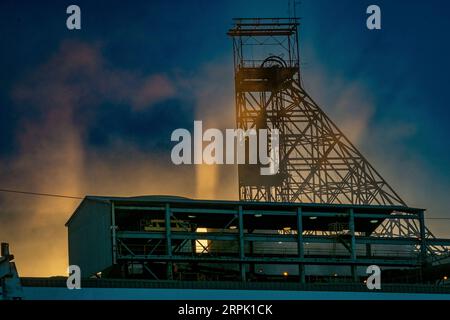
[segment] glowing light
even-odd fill
[[[288,272],[284,271],[286,272],[283,272],[283,276],[287,277],[289,275]]]
[[[261,215],[263,214],[255,214],[254,216],[258,218],[263,216]]]
[[[370,220],[370,223],[374,224],[378,222],[378,220]]]
[[[237,229],[237,226],[233,225],[228,228],[232,230],[233,230]]]
[[[313,216],[308,218],[311,220],[314,220],[318,218],[315,216]]]
[[[195,249],[196,253],[207,253],[208,251],[209,241],[205,239],[197,239],[195,245]],[[201,233],[207,232],[207,228],[198,228],[197,227],[196,232]]]

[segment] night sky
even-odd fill
[[[176,167],[170,163],[171,133],[176,128],[192,128],[193,120],[202,120],[211,127],[232,128],[234,124],[232,45],[226,33],[234,17],[284,17],[288,16],[287,1],[76,1],[3,1],[0,6],[0,188],[83,196],[87,194],[112,195],[174,194],[198,198],[236,199],[237,195],[236,168]],[[297,12],[302,19],[300,32],[302,77],[306,89],[409,205],[426,208],[429,217],[450,219],[448,212],[450,141],[448,94],[450,82],[450,3],[444,0],[422,1],[302,0]],[[21,274],[30,276],[64,274],[67,263],[66,232],[64,224],[80,201],[0,193],[0,241],[9,241]],[[371,31],[366,28],[366,7],[371,4],[379,4],[382,14],[382,30]],[[76,3],[81,9],[82,30],[71,31],[66,28],[66,7]],[[450,237],[450,220],[428,219],[431,230],[439,236]]]

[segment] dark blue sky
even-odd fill
[[[65,40],[73,39],[102,44],[102,53],[110,65],[146,74],[178,69],[187,72],[195,72],[203,64],[218,58],[231,59],[230,41],[224,36],[233,16],[286,16],[288,6],[282,1],[135,1],[128,3],[121,1],[76,1],[82,10],[82,31],[68,31],[65,27],[65,9],[72,1],[3,1],[0,5],[0,39],[2,47],[0,54],[0,103],[2,107],[0,134],[2,153],[7,153],[14,149],[15,121],[23,115],[17,113],[10,99],[11,88],[31,70],[48,59]],[[449,150],[441,143],[450,137],[446,122],[450,113],[445,92],[448,86],[450,46],[448,39],[450,24],[448,13],[450,5],[447,1],[375,1],[382,9],[382,31],[370,32],[365,27],[365,9],[372,1],[310,1],[304,0],[298,10],[304,24],[301,33],[305,83],[312,63],[318,64],[330,73],[351,81],[357,79],[369,88],[379,106],[374,121],[384,121],[390,118],[400,118],[417,123],[421,134],[414,139],[414,147],[422,154],[433,156],[432,163],[444,169],[449,159]],[[393,106],[399,91],[407,97],[403,104]],[[133,118],[126,115],[122,125],[133,124]],[[226,81],[232,78],[231,70]]]
[[[75,110],[73,116],[74,125],[82,128],[81,143],[86,151],[100,153],[119,140],[145,153],[159,154],[167,160],[171,145],[169,139],[171,131],[179,127],[191,127],[193,119],[200,119],[195,91],[207,64],[231,66],[212,76],[213,81],[229,89],[229,97],[233,96],[232,46],[226,34],[233,17],[270,17],[287,15],[287,1],[155,1],[4,1],[0,3],[0,161],[4,175],[8,173],[8,164],[24,152],[22,131],[30,123],[48,120],[45,104],[30,98],[17,99],[18,88],[31,90],[33,96],[46,89],[46,81],[57,87],[60,73],[48,71],[55,67],[64,74],[64,90],[76,87],[77,102],[84,107]],[[300,37],[303,81],[306,87],[325,111],[345,127],[346,115],[362,115],[362,128],[358,134],[356,143],[385,177],[409,203],[434,210],[433,216],[445,216],[446,200],[450,185],[448,140],[450,141],[448,95],[450,67],[449,17],[450,3],[444,0],[423,1],[303,0],[297,10],[302,22]],[[130,100],[123,95],[111,99],[107,94],[116,90],[97,84],[115,75],[128,85],[118,84],[119,90],[130,92],[151,75],[163,74],[170,82],[177,83],[175,93],[169,91],[167,98],[153,101],[151,108],[136,109],[130,107]],[[82,64],[82,71],[75,62],[67,77],[64,58],[77,51],[77,46],[93,48],[101,58],[101,68],[94,66],[95,71],[103,74],[92,83],[78,85],[92,70]],[[366,27],[366,7],[371,4],[380,5],[382,12],[382,31],[369,31]],[[80,5],[82,14],[82,31],[66,30],[66,7],[71,4]],[[52,135],[60,129],[52,128]]]

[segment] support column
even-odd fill
[[[366,246],[366,256],[369,258],[371,258],[372,254],[372,245],[369,243],[367,243]],[[368,232],[366,232],[365,235],[366,237],[370,237],[370,233]]]
[[[190,241],[191,246],[191,250],[192,256],[196,255],[197,251],[196,248],[197,244],[197,240],[195,239],[191,239]],[[196,228],[192,226],[190,228],[190,232],[193,234],[195,234],[196,230]]]
[[[245,251],[244,232],[243,213],[242,206],[239,206],[238,211],[239,234],[239,257],[241,261],[239,265],[240,265],[241,279],[244,283],[246,280],[246,265],[242,262],[245,258]]]
[[[298,255],[301,260],[305,259],[304,258],[304,252],[303,231],[303,221],[302,208],[300,207],[298,208],[297,209],[297,233]],[[299,263],[299,279],[301,283],[305,283],[305,267],[303,263],[301,263],[303,262]]]
[[[255,264],[254,262],[249,264],[249,270],[250,272],[253,276],[256,275],[256,269]],[[254,241],[249,241],[249,252],[250,256],[253,256],[254,250]]]
[[[420,246],[421,263],[422,265],[426,264],[427,249],[426,244],[426,233],[424,215],[424,211],[420,211],[418,215],[419,217],[420,240],[421,245]]]
[[[356,263],[356,248],[355,233],[355,229],[354,212],[353,208],[350,208],[348,212],[349,214],[349,227],[351,238],[351,246],[350,244],[351,252],[351,257],[352,263]],[[357,268],[355,264],[351,264],[351,272],[353,280],[353,281],[357,282],[358,281]]]
[[[114,202],[111,202],[111,227],[112,247],[113,264],[117,264],[117,247],[116,230],[115,211],[115,206]]]
[[[165,204],[165,222],[166,244],[166,255],[167,255],[169,259],[172,259],[172,253],[171,232],[171,212],[169,204]],[[167,279],[172,281],[173,277],[173,265],[172,260],[167,261]]]

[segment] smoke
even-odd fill
[[[135,110],[139,110],[149,105],[152,105],[156,103],[164,100],[175,95],[176,91],[174,86],[165,76],[161,75],[154,75],[145,80],[144,84],[142,86],[136,93],[133,99],[133,105],[135,106]]]
[[[231,59],[225,61],[219,60],[210,62],[203,66],[195,76],[187,77],[179,82],[184,91],[194,93],[196,106],[195,115],[195,120],[201,120],[203,124],[203,132],[209,128],[216,128],[222,130],[235,127],[234,110],[235,110],[233,94],[234,90],[232,78],[233,67]],[[236,166],[230,165],[214,165],[203,164],[195,166],[196,174],[196,197],[203,199],[237,199],[237,170]]]
[[[110,66],[101,54],[101,46],[77,42],[64,42],[56,53],[15,85],[12,95],[18,113],[28,115],[21,118],[20,126],[16,133],[17,154],[8,159],[0,159],[0,178],[2,185],[14,189],[66,195],[84,196],[88,195],[133,196],[149,194],[169,194],[194,198],[212,198],[232,199],[236,197],[236,169],[232,166],[201,165],[197,166],[174,166],[169,159],[170,152],[162,152],[157,143],[155,149],[147,150],[123,135],[110,136],[105,146],[93,146],[89,141],[90,128],[98,125],[98,113],[107,105],[113,108],[105,113],[114,113],[116,107],[126,105],[131,113],[138,115],[157,106],[161,102],[177,99],[186,104],[191,98],[195,106],[195,118],[204,122],[204,127],[229,128],[234,126],[234,109],[232,81],[232,67],[221,61],[208,63],[194,74],[154,74],[146,75]],[[67,199],[0,194],[0,240],[10,242],[21,276],[47,276],[65,274],[67,265],[67,234],[64,225],[80,201]],[[158,125],[158,118],[148,126]],[[108,122],[102,123],[108,131]],[[186,101],[180,97],[191,97]]]
[[[315,64],[313,69],[307,69],[304,71],[305,85],[306,89],[316,102],[339,128],[347,136],[351,142],[358,145],[363,144],[376,111],[376,107],[374,104],[373,98],[369,90],[362,85],[360,81],[356,80],[351,82],[330,73],[326,70],[320,67],[320,64]]]
[[[128,141],[113,140],[103,150],[90,147],[87,142],[88,130],[92,123],[96,109],[105,104],[127,104],[135,112],[150,108],[156,103],[177,97],[175,87],[164,74],[141,75],[109,66],[102,56],[101,47],[77,42],[65,42],[51,58],[15,85],[12,96],[17,108],[17,113],[27,115],[22,117],[16,135],[17,153],[8,159],[0,159],[0,182],[9,188],[59,194],[83,196],[89,194],[133,196],[143,194],[174,194],[193,197],[195,189],[190,187],[193,176],[189,168],[175,168],[156,153],[147,153]],[[67,265],[67,236],[64,224],[79,203],[75,200],[2,194],[0,198],[0,240],[10,242],[12,251],[15,255],[20,273],[25,276],[41,276],[65,274]]]
[[[413,118],[393,117],[389,110],[402,109],[400,104],[409,105],[410,89],[397,86],[393,88],[387,87],[382,88],[381,92],[395,92],[395,96],[389,96],[390,100],[384,99],[376,99],[366,79],[357,76],[351,80],[329,72],[321,67],[321,62],[315,61],[313,52],[310,57],[314,67],[303,70],[306,89],[313,98],[351,141],[409,206],[427,209],[426,217],[445,217],[448,209],[447,196],[450,186],[448,181],[428,163],[424,159],[415,146],[414,141],[419,135],[427,134],[431,136],[431,132],[424,132],[419,123],[415,122]],[[449,221],[430,219],[426,221],[428,228],[437,236],[443,238],[448,237]]]

